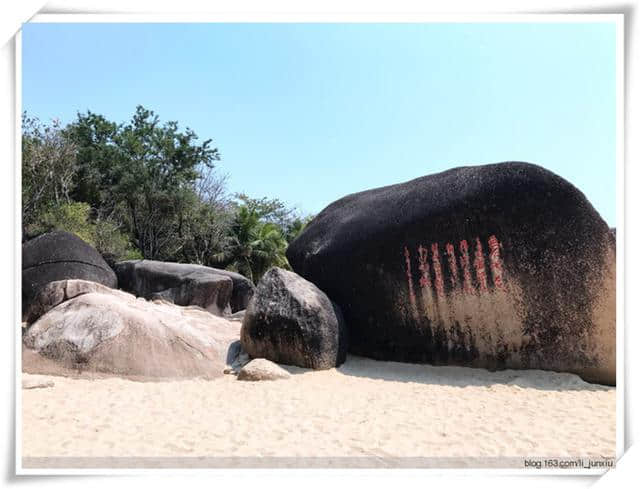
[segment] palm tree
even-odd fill
[[[241,273],[256,283],[268,269],[274,266],[288,267],[288,263],[284,254],[287,244],[278,226],[273,223],[261,221],[257,212],[245,206],[240,206],[237,211],[231,229],[231,233],[226,239],[222,251],[213,256],[214,260],[225,263],[227,268]]]
[[[287,242],[282,235],[280,228],[275,223],[261,223],[258,230],[257,238],[252,244],[253,248],[252,267],[256,280],[259,280],[268,269],[274,266],[288,268],[288,263],[285,254],[287,246]]]
[[[313,215],[309,215],[305,217],[299,217],[295,219],[289,223],[285,230],[285,238],[289,244],[300,235],[304,230],[308,224],[314,217]]]

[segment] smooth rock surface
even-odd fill
[[[242,367],[238,373],[238,380],[257,381],[287,379],[291,376],[287,371],[275,363],[265,359],[260,358],[252,360],[243,367]]]
[[[244,349],[251,358],[264,358],[280,363],[315,369],[325,369],[335,367],[343,363],[346,357],[347,345],[347,331],[340,309],[315,285],[292,272],[277,268],[271,268],[262,278],[258,284],[256,292],[245,313],[241,331],[241,341]]]
[[[246,312],[246,308],[242,310],[238,311],[226,317],[226,319],[235,321],[239,321],[242,322],[244,318]]]
[[[29,373],[48,374],[54,368],[147,378],[201,377],[212,378],[222,375],[229,346],[239,340],[239,325],[211,314],[197,307],[182,307],[171,304],[155,304],[121,291],[106,289],[79,294],[55,306],[33,323],[23,336],[24,346],[44,359],[39,363],[32,352],[22,356],[28,359]],[[67,283],[67,294],[71,284]]]
[[[490,368],[534,368],[576,373],[589,381],[615,385],[615,241],[606,223],[581,192],[569,182],[537,165],[512,162],[457,168],[402,183],[349,195],[329,205],[310,222],[286,252],[293,270],[318,286],[341,307],[349,328],[350,352],[377,359]]]

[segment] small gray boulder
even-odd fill
[[[259,358],[251,361],[241,368],[238,374],[238,380],[258,381],[265,380],[271,380],[288,379],[291,374],[275,363],[265,359]]]

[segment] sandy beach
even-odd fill
[[[116,378],[77,378],[23,374],[23,383],[54,382],[53,387],[23,389],[22,452],[25,460],[36,457],[365,457],[381,459],[397,457],[613,457],[615,453],[615,388],[586,383],[574,375],[533,370],[492,372],[476,369],[381,362],[352,356],[340,368],[321,371],[284,367],[293,374],[290,379],[259,382],[242,382],[230,374],[214,380],[192,380],[145,382]]]

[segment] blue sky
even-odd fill
[[[129,119],[138,103],[154,111],[164,120],[177,120],[183,128],[189,126],[203,139],[211,138],[223,157],[218,169],[229,175],[229,190],[256,196],[277,197],[307,213],[316,213],[333,201],[349,193],[403,181],[456,166],[514,160],[535,162],[568,179],[584,192],[609,225],[615,225],[615,24],[528,24],[26,24],[23,29],[23,109],[45,121],[56,117],[67,123],[80,111],[92,110],[120,123]]]

